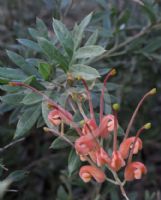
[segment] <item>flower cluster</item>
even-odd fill
[[[123,187],[127,181],[132,181],[135,179],[141,179],[143,175],[147,173],[147,169],[145,165],[141,162],[137,161],[133,161],[133,156],[139,152],[142,148],[142,141],[140,135],[143,131],[149,129],[151,126],[150,122],[144,125],[136,132],[135,136],[128,137],[134,121],[139,110],[144,101],[147,97],[155,94],[156,90],[155,88],[146,93],[141,100],[137,106],[132,116],[125,133],[122,141],[119,146],[117,137],[119,125],[117,114],[119,110],[119,104],[113,104],[112,109],[112,113],[104,115],[104,96],[106,84],[110,77],[114,76],[116,73],[115,69],[112,69],[105,78],[102,89],[100,99],[100,103],[99,124],[96,120],[94,111],[92,101],[91,95],[87,84],[85,80],[80,78],[85,88],[87,98],[89,103],[90,117],[87,117],[82,108],[80,104],[78,104],[78,109],[82,115],[83,119],[79,125],[74,122],[72,114],[57,104],[52,100],[48,97],[30,86],[26,85],[23,83],[12,82],[11,85],[24,86],[29,88],[43,96],[50,106],[51,110],[48,115],[48,119],[52,125],[57,126],[59,131],[58,130],[57,135],[61,136],[74,147],[81,161],[88,163],[80,168],[79,174],[81,178],[84,182],[88,182],[93,179],[100,183],[104,182],[106,180],[110,182],[120,186],[122,193],[127,200],[128,198]],[[73,144],[65,135],[63,131],[63,125],[65,124],[69,125],[75,129],[79,136]],[[103,147],[104,140],[107,140],[110,135],[113,137],[113,143],[112,152],[111,154]],[[109,169],[112,172],[114,179],[110,179],[106,176],[105,172],[105,168]],[[120,169],[124,169],[124,179],[122,182],[118,176],[118,172]],[[45,130],[54,132],[55,131],[47,128]]]

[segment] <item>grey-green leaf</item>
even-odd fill
[[[93,45],[97,42],[98,36],[98,30],[94,31],[96,32],[92,32],[94,33],[90,36],[85,44],[85,46],[92,45]]]
[[[50,146],[50,148],[55,149],[60,149],[65,148],[71,145],[62,139],[62,138],[59,137],[55,139]]]
[[[16,130],[14,137],[15,138],[19,138],[24,137],[27,133],[28,135],[28,131],[33,127],[41,113],[41,111],[40,106],[36,106],[32,107],[24,111],[24,112],[21,116],[18,122]]]
[[[85,46],[78,49],[75,53],[75,58],[79,59],[84,58],[93,58],[98,56],[104,53],[105,51],[105,49],[103,47],[95,45],[88,45],[90,46]]]
[[[41,75],[44,79],[45,80],[49,80],[50,75],[51,77],[52,72],[52,68],[50,64],[46,63],[40,63],[38,67],[38,70]]]
[[[81,163],[79,158],[74,149],[72,149],[69,156],[68,161],[68,168],[69,176],[70,176],[80,167]]]
[[[27,47],[35,51],[40,52],[41,52],[41,49],[37,43],[31,40],[25,39],[18,39],[18,42],[26,47]]]
[[[7,54],[12,61],[14,63],[19,67],[28,75],[36,75],[38,74],[36,68],[35,68],[31,65],[28,64],[30,63],[27,63],[23,57],[14,52],[7,50]]]
[[[58,63],[60,67],[61,68],[66,72],[68,68],[68,64],[66,59],[54,45],[51,41],[48,41],[47,39],[40,37],[42,38],[38,38],[38,42],[40,46],[44,52],[48,57],[50,60],[51,61]]]
[[[27,76],[19,69],[15,69],[3,67],[0,67],[0,78],[3,78],[7,80],[24,80]]]
[[[5,104],[15,105],[19,105],[21,102],[25,95],[23,93],[19,92],[20,93],[8,94],[7,94],[1,97],[1,101],[7,103]]]
[[[22,103],[26,105],[30,105],[38,103],[42,101],[42,96],[39,95],[35,93],[30,93],[28,94],[23,98]]]
[[[92,16],[92,13],[91,13],[85,17],[81,22],[78,27],[77,24],[74,28],[74,37],[73,35],[74,40],[73,38],[74,44],[74,48],[77,49],[77,48],[80,44],[82,40],[84,31],[85,29],[88,25],[91,20]]]
[[[53,25],[54,31],[56,35],[56,36],[63,47],[70,57],[71,55],[72,57],[74,45],[71,33],[68,30],[63,23],[58,20],[54,19],[53,20]]]
[[[81,77],[86,80],[93,80],[99,77],[100,77],[100,76],[97,70],[89,66],[81,64],[75,64],[77,65],[73,65],[70,69],[70,71],[75,78]]]

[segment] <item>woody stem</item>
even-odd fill
[[[132,148],[130,152],[130,154],[128,160],[128,164],[131,163],[132,159],[135,146],[138,138],[141,133],[145,130],[144,126],[142,127],[138,130],[133,143]]]
[[[93,107],[91,95],[87,84],[85,80],[83,79],[81,79],[84,86],[86,90],[86,93],[88,98],[90,111],[91,119],[94,119],[95,121],[95,117]]]
[[[137,114],[139,110],[145,99],[149,96],[150,96],[149,92],[145,94],[138,104],[131,118],[126,131],[124,138],[124,140],[128,137],[130,130],[133,124]]]
[[[115,172],[111,170],[112,173],[116,181],[120,187],[121,192],[123,196],[124,196],[126,200],[129,200],[129,198],[128,198],[125,190],[123,186],[125,184],[121,182],[116,172]]]

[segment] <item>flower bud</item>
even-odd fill
[[[151,95],[155,95],[157,92],[156,88],[153,88],[153,89],[149,91],[150,96]]]
[[[112,107],[114,111],[119,111],[120,109],[120,108],[119,104],[116,103],[112,105]]]
[[[144,129],[146,129],[147,130],[151,128],[151,123],[148,123],[144,125]]]

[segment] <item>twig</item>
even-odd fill
[[[123,47],[139,38],[148,33],[152,28],[156,28],[159,24],[160,25],[161,22],[159,20],[157,23],[153,25],[149,25],[143,28],[142,29],[140,32],[135,35],[128,38],[126,38],[128,39],[118,45],[116,45],[111,49],[107,51],[103,54],[99,56],[94,59],[89,60],[87,64],[93,63],[102,59],[110,57],[112,53],[113,53]]]
[[[10,147],[15,145],[16,144],[25,140],[25,138],[21,138],[21,139],[16,140],[12,142],[1,148],[0,149],[0,153],[1,153]]]
[[[48,128],[49,127],[44,127],[44,131],[53,133],[54,135],[58,136],[64,140],[68,143],[73,147],[74,147],[74,144],[66,137],[60,133],[55,130]]]

